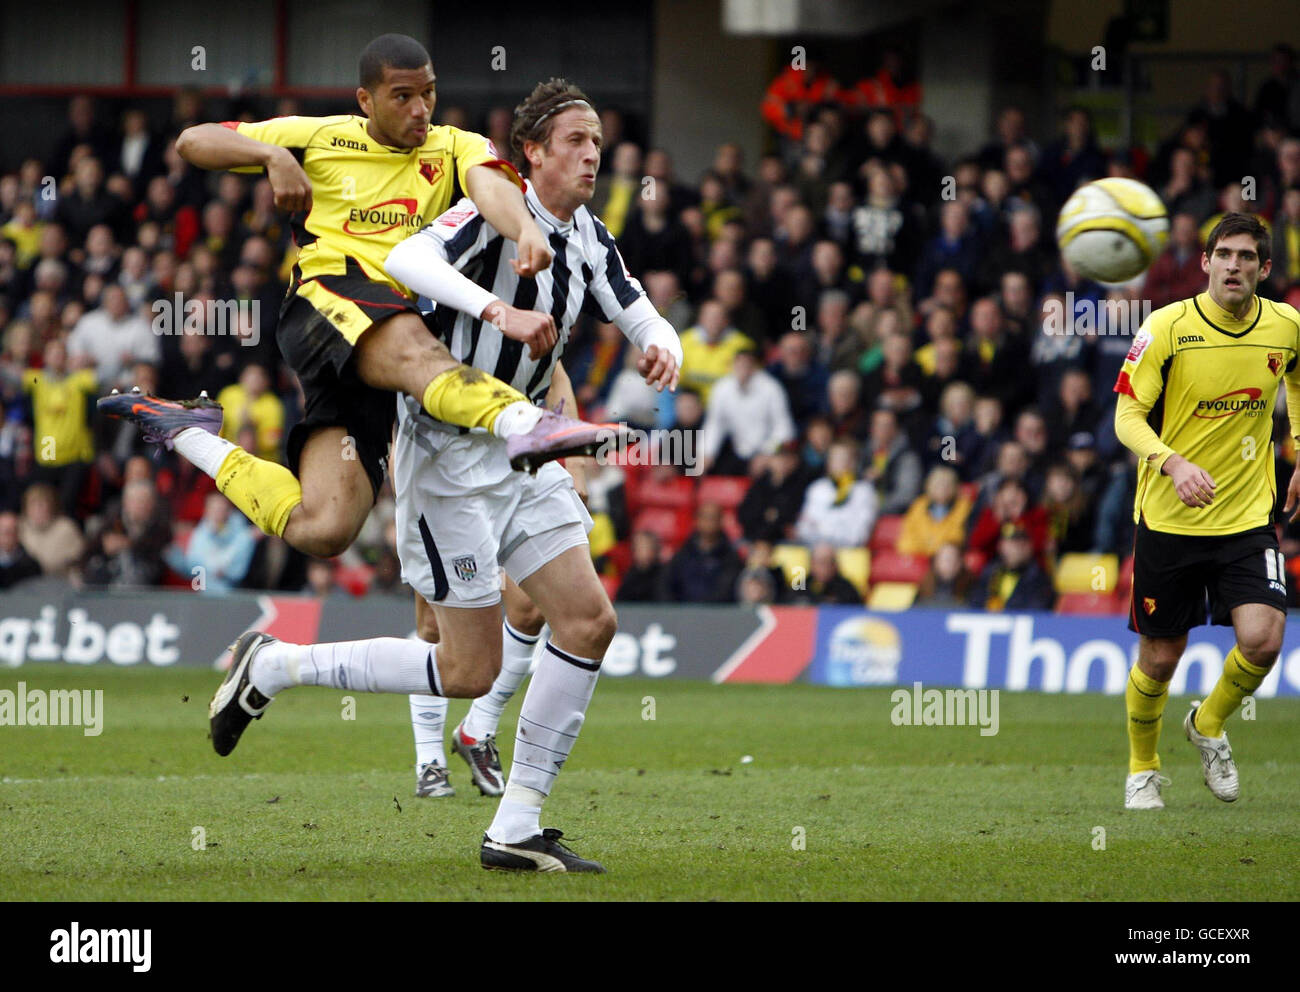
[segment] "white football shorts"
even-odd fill
[[[569,548],[586,545],[593,521],[573,488],[571,475],[557,462],[546,463],[535,475],[512,471],[483,471],[484,465],[504,459],[504,442],[477,432],[443,440],[435,446],[419,444],[399,427],[393,454],[397,541],[403,579],[431,604],[462,608],[488,607],[500,601],[504,572],[519,584]]]

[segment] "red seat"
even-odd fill
[[[889,549],[873,551],[870,564],[870,578],[872,583],[885,582],[920,583],[929,571],[929,561],[926,556],[905,554]]]
[[[1090,592],[1062,593],[1057,600],[1056,613],[1067,615],[1110,615],[1123,614],[1125,610],[1124,601],[1118,596],[1114,594]]]
[[[698,500],[702,503],[708,502],[717,504],[726,509],[735,509],[743,500],[752,480],[745,476],[706,476],[701,478],[698,493]]]
[[[664,507],[650,507],[643,510],[636,516],[633,526],[634,531],[644,530],[656,534],[662,543],[671,550],[675,550],[691,531],[693,524],[693,511],[688,507],[675,509]]]
[[[873,554],[882,551],[892,551],[896,548],[898,539],[902,529],[904,519],[903,515],[889,515],[878,517],[869,539],[868,545]]]
[[[367,565],[339,567],[335,573],[335,582],[337,586],[355,597],[364,596],[368,590],[375,570]]]
[[[633,511],[646,508],[681,509],[693,510],[695,503],[695,484],[693,479],[683,476],[676,476],[669,481],[656,481],[650,478],[644,478],[637,484],[634,495],[630,493],[630,507]]]

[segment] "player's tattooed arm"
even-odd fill
[[[467,193],[486,221],[506,238],[518,243],[517,259],[511,262],[516,274],[530,278],[550,266],[552,254],[543,235],[528,210],[519,187],[498,168],[490,165],[476,165],[468,170],[466,177]]]

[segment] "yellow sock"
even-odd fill
[[[1225,658],[1223,673],[1209,695],[1197,710],[1194,722],[1197,730],[1206,736],[1221,737],[1226,719],[1237,710],[1245,696],[1252,694],[1260,685],[1271,669],[1255,666],[1244,658],[1236,644]]]
[[[498,416],[507,406],[520,401],[527,403],[527,397],[503,382],[481,371],[465,365],[459,365],[436,376],[427,386],[422,399],[423,408],[436,419],[463,427],[492,429]]]
[[[217,473],[216,480],[218,489],[264,532],[278,537],[283,535],[292,510],[303,501],[300,481],[284,466],[258,458],[238,447],[224,459]]]
[[[1134,664],[1129,677],[1125,693],[1130,747],[1129,773],[1134,774],[1146,770],[1159,770],[1160,760],[1156,750],[1161,728],[1162,713],[1167,701],[1168,683],[1156,681]]]

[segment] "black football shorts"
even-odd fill
[[[302,421],[294,427],[287,442],[288,467],[297,475],[302,450],[313,430],[341,425],[355,442],[355,450],[377,496],[385,475],[389,445],[396,414],[396,394],[368,386],[359,379],[352,358],[357,339],[373,324],[406,310],[420,316],[417,304],[383,283],[369,279],[355,262],[349,261],[347,274],[320,276],[295,285],[282,305],[276,338],[284,359],[300,379],[305,399]]]
[[[1151,530],[1140,521],[1135,532],[1134,569],[1129,616],[1129,629],[1153,637],[1177,637],[1208,621],[1215,625],[1231,626],[1231,609],[1246,603],[1263,603],[1287,612],[1285,563],[1279,548],[1275,527],[1270,524],[1236,534],[1216,536],[1179,535]]]

